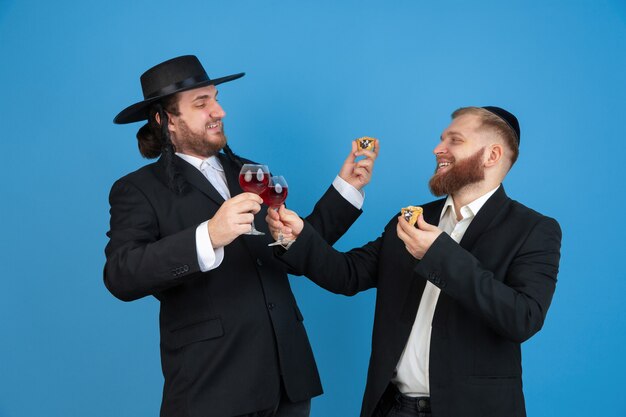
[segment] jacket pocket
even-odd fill
[[[189,325],[169,332],[163,341],[166,346],[172,349],[177,349],[196,342],[218,338],[224,335],[224,332],[221,319],[217,318]]]

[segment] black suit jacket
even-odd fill
[[[120,179],[113,185],[110,195],[111,217],[104,278],[107,288],[118,298],[128,301],[151,295],[160,300],[160,327],[162,368],[165,380],[161,416],[233,416],[272,407],[279,398],[281,379],[288,397],[295,402],[321,394],[322,390],[316,366],[299,310],[290,287],[284,265],[276,261],[270,248],[271,236],[241,236],[225,247],[224,260],[218,268],[205,273],[200,272],[197,258],[195,236],[197,226],[213,216],[224,200],[197,169],[176,156],[175,161],[189,185],[183,195],[176,195],[167,188],[164,161],[160,160]],[[309,217],[320,234],[331,243],[335,242],[361,214],[331,186]],[[232,197],[242,192],[238,183],[238,167],[220,154]],[[267,232],[264,209],[255,218],[256,228]]]
[[[304,274],[321,286],[333,292],[349,295],[376,286],[377,294],[371,356],[361,416],[370,417],[393,375],[409,336],[426,282],[430,281],[441,289],[432,324],[430,355],[430,385],[433,417],[509,417],[526,416],[522,389],[520,344],[541,329],[554,292],[560,256],[561,233],[558,223],[508,198],[501,186],[483,206],[468,228],[460,244],[443,232],[419,262],[410,255],[397,235],[395,216],[378,239],[344,254],[330,248],[308,223],[297,241],[281,258],[294,272]],[[445,200],[439,200],[424,205],[424,217],[428,223],[437,225]]]

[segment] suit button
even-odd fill
[[[269,304],[268,302],[268,306],[267,304],[269,310],[273,310],[275,306],[275,304],[270,302]]]
[[[258,266],[263,266],[263,263],[261,259],[259,257],[258,259],[257,257],[256,262]]]

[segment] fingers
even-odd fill
[[[406,233],[402,228],[401,223],[399,220],[398,223],[396,227],[397,234],[400,239],[404,242],[406,243],[407,237],[408,237]]]
[[[283,203],[279,209],[278,212],[279,215],[281,220],[286,222],[294,219],[299,217],[296,212],[288,209],[287,210]]]
[[[358,150],[358,145],[356,140],[355,140],[351,142],[351,155],[354,155]]]
[[[400,216],[398,218],[398,224],[401,229],[407,234],[415,234],[416,231],[414,226],[408,223],[404,217]]]
[[[233,217],[233,221],[235,224],[242,225],[251,225],[254,219],[254,215],[253,214],[249,212],[245,212],[237,215]]]
[[[360,176],[368,176],[372,174],[374,164],[374,160],[369,158],[367,158],[359,161],[355,164],[354,173],[355,175]]]
[[[261,209],[262,199],[258,195],[251,193],[242,193],[228,200],[222,207],[229,211],[232,210],[236,213],[247,213],[245,212],[258,213]]]
[[[422,214],[420,214],[417,220],[417,225],[420,230],[431,231],[433,231],[437,229],[437,227],[426,222],[424,219]]]
[[[235,196],[228,200],[227,199],[227,203],[231,204],[235,204],[240,203],[246,201],[253,201],[259,204],[259,205],[263,203],[263,202],[262,198],[258,195],[253,193],[248,192],[244,192]]]
[[[374,160],[377,158],[378,154],[378,150],[376,149],[375,151],[367,150],[360,150],[354,154],[355,156],[355,158],[361,156],[363,156],[368,159]]]
[[[268,209],[267,212],[267,218],[271,219],[272,220],[279,220],[280,218],[280,217],[277,210],[272,209]]]
[[[365,156],[368,159],[375,160],[377,157],[379,153],[379,142],[377,138],[374,143],[374,149],[372,150],[361,149],[359,150],[355,153],[355,157],[361,156]],[[353,148],[357,147],[356,146],[354,141],[353,144]]]
[[[281,229],[285,227],[285,226],[280,220],[278,217],[274,217],[273,218],[269,211],[274,211],[274,215],[278,216],[278,214],[273,210],[268,210],[268,214],[266,217],[266,224],[267,222],[269,228],[272,229]]]
[[[280,215],[280,219],[285,226],[284,233],[291,233],[295,236],[299,235],[302,230],[304,226],[303,220],[299,217],[297,213],[293,211],[288,209],[283,205],[280,206],[278,214]]]
[[[374,159],[372,158],[365,158],[360,160],[355,164],[355,168],[363,168],[367,170],[367,171],[371,171],[374,165]]]
[[[398,236],[404,243],[408,243],[413,238],[411,234],[412,230],[410,229],[414,229],[413,226],[409,225],[407,221],[401,216],[398,217],[397,232]]]
[[[351,150],[351,151],[345,160],[343,166],[348,166],[353,164],[358,154],[358,147],[356,141],[352,141]]]
[[[423,256],[423,252],[421,249],[420,237],[419,232],[415,227],[411,225],[400,215],[398,218],[397,230],[397,234],[400,240],[405,244],[405,248],[414,258],[419,259]]]

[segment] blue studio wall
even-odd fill
[[[151,65],[181,54],[197,54],[213,77],[245,70],[247,77],[219,88],[229,140],[235,151],[264,162],[290,181],[289,206],[305,215],[335,176],[355,137],[369,135],[382,140],[373,182],[367,187],[364,214],[337,246],[345,250],[374,239],[400,207],[431,200],[426,184],[435,166],[432,151],[453,110],[464,105],[499,105],[518,115],[522,128],[521,157],[504,184],[510,196],[560,221],[564,234],[559,285],[543,331],[523,345],[525,394],[529,416],[571,416],[585,412],[606,417],[624,417],[626,402],[623,395],[626,275],[621,265],[624,248],[624,114],[626,110],[626,4],[623,0],[551,1],[355,1],[109,1],[105,2],[0,0],[0,48],[2,176],[0,196],[2,286],[0,292],[0,417],[62,416],[121,417],[158,415],[162,381],[158,351],[157,302],[152,298],[124,304],[109,294],[101,282],[108,217],[108,191],[114,180],[148,162],[139,156],[134,136],[139,125],[116,126],[111,120],[118,111],[141,98],[138,76]],[[349,298],[328,294],[303,278],[292,277],[292,285],[301,306],[326,391],[313,401],[312,417],[358,416],[369,356],[374,291]]]

